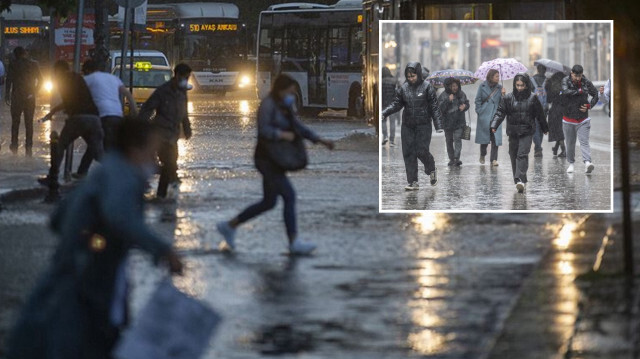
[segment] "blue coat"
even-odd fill
[[[126,301],[114,301],[116,289],[122,287],[120,275],[126,254],[133,246],[150,253],[157,259],[164,255],[170,250],[170,246],[153,233],[144,222],[143,203],[146,182],[140,170],[130,164],[120,155],[114,154],[106,157],[101,166],[91,173],[84,183],[77,188],[61,203],[52,216],[51,227],[58,236],[59,241],[50,265],[23,308],[18,321],[10,336],[6,359],[69,359],[104,358],[105,346],[92,343],[104,341],[107,334],[112,332],[112,312],[118,305],[121,313],[126,313]]]
[[[475,99],[475,110],[477,114],[477,122],[475,140],[477,144],[490,144],[490,126],[501,99],[501,94],[502,84],[497,84],[493,90],[489,86],[485,80],[478,89]],[[496,146],[502,146],[502,126],[499,126],[495,134]],[[483,100],[489,96],[495,88],[498,89],[490,99],[483,103]]]

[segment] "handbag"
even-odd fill
[[[471,128],[469,125],[469,123],[465,122],[465,124],[463,128],[461,139],[466,140],[470,140],[471,132]],[[467,111],[468,117],[470,117],[469,111]]]
[[[306,148],[304,144],[304,139],[297,129],[292,118],[293,114],[286,117],[288,118],[295,137],[293,141],[280,140],[267,140],[264,146],[270,160],[281,169],[287,171],[295,171],[303,169],[308,165],[308,158]]]
[[[489,99],[493,97],[493,96],[497,91],[498,89],[496,84],[496,88],[491,92],[489,96],[485,98],[482,102],[482,104],[486,103]]]

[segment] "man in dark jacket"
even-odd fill
[[[87,143],[87,152],[91,154],[91,157],[100,160],[103,153],[103,138],[104,134],[100,122],[99,113],[89,89],[81,75],[71,71],[68,63],[62,60],[54,63],[54,78],[62,100],[61,104],[55,107],[44,117],[43,121],[50,120],[55,113],[64,110],[68,117],[57,141],[53,147],[50,170],[48,176],[38,181],[49,186],[49,194],[46,200],[51,201],[57,200],[59,196],[59,185],[58,180],[60,167],[65,151],[73,141],[80,137]]]
[[[543,108],[546,118],[547,112],[547,107],[546,98],[547,96],[545,87],[547,78],[545,74],[547,70],[546,66],[539,64],[537,67],[537,74],[533,75],[532,79],[533,85],[533,89],[537,94]],[[539,126],[540,125],[536,125],[536,130],[533,138],[534,148],[534,156],[539,158],[543,156],[542,149],[542,143],[543,139],[542,132]]]
[[[580,143],[580,147],[585,165],[585,173],[589,174],[593,171],[594,167],[591,161],[589,141],[590,127],[590,119],[588,115],[588,110],[596,105],[598,98],[598,92],[590,80],[583,75],[583,67],[580,65],[576,65],[572,68],[570,76],[565,77],[562,81],[562,97],[564,106],[563,125],[563,129],[567,151],[567,158],[569,165],[567,169],[567,173],[574,173],[575,151],[576,138]],[[587,99],[591,95],[591,100]]]
[[[35,102],[37,93],[42,84],[42,77],[37,62],[28,58],[26,50],[22,47],[16,47],[13,52],[14,54],[14,60],[10,63],[5,89],[5,94],[6,102],[11,108],[12,123],[11,130],[11,141],[10,148],[13,153],[17,153],[19,129],[22,114],[24,114],[25,130],[26,134],[25,143],[25,149],[27,157],[32,155],[33,138],[33,120],[35,108]]]
[[[382,116],[386,117],[403,109],[401,133],[403,154],[408,184],[404,189],[409,190],[415,190],[419,189],[418,180],[418,158],[425,165],[425,173],[430,175],[430,182],[433,187],[437,184],[437,172],[434,159],[429,150],[432,132],[432,121],[437,132],[443,132],[443,122],[437,99],[436,92],[432,85],[422,77],[422,66],[417,61],[406,64],[405,73],[406,82],[396,90],[396,94],[392,103],[383,110]]]
[[[465,117],[465,113],[469,108],[469,102],[466,95],[461,89],[461,84],[458,79],[451,77],[444,80],[444,90],[439,97],[438,100],[443,119],[447,151],[449,158],[448,166],[459,166],[463,163],[460,160],[462,142],[462,133],[466,124]]]
[[[395,95],[396,89],[396,81],[390,70],[385,66],[382,70],[382,108],[386,108],[392,101]],[[396,118],[398,116],[395,114],[388,117],[382,117],[382,130],[383,138],[382,145],[386,145],[388,141],[390,146],[394,146]],[[389,135],[388,137],[387,122],[389,122]]]
[[[161,164],[160,177],[156,194],[158,198],[167,198],[169,185],[173,196],[177,193],[178,185],[177,167],[178,153],[178,140],[180,136],[181,127],[186,139],[191,138],[191,127],[188,112],[187,91],[189,87],[188,80],[192,70],[188,65],[180,63],[174,68],[174,77],[156,89],[151,96],[142,106],[140,112],[140,119],[152,121],[160,130],[162,142],[158,151],[158,157]],[[155,117],[151,118],[155,110]]]

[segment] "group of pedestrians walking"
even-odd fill
[[[543,136],[548,135],[548,141],[554,143],[552,149],[553,157],[567,158],[567,174],[575,171],[575,147],[577,141],[580,145],[585,174],[591,174],[596,166],[592,163],[589,144],[590,128],[589,112],[599,101],[610,102],[610,82],[598,92],[590,80],[584,76],[582,65],[572,66],[569,76],[560,71],[547,78],[547,67],[538,64],[535,76],[519,72],[513,79],[513,91],[508,94],[501,84],[500,72],[494,68],[488,71],[484,80],[479,86],[475,98],[476,126],[475,143],[480,145],[479,164],[484,164],[489,153],[489,165],[498,166],[498,151],[502,143],[502,123],[506,120],[506,131],[509,141],[509,154],[514,183],[518,192],[524,192],[526,188],[529,154],[533,145],[535,158],[543,157],[542,145]],[[419,189],[417,165],[417,159],[421,159],[432,186],[437,185],[437,170],[432,152],[429,147],[431,141],[432,125],[438,132],[444,129],[448,166],[462,166],[461,156],[463,133],[470,130],[469,100],[462,89],[460,80],[455,77],[445,78],[443,91],[437,98],[434,86],[418,74],[419,63],[409,63],[405,68],[405,82],[396,88],[389,68],[382,69],[382,128],[383,136],[382,145],[394,144],[394,127],[391,125],[391,136],[387,137],[386,121],[394,122],[391,116],[403,109],[402,120],[402,148],[408,183],[405,190],[415,190]]]

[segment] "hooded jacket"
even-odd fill
[[[420,125],[431,125],[432,119],[436,131],[441,131],[443,128],[443,122],[441,113],[439,108],[435,88],[422,77],[422,66],[417,62],[409,62],[405,69],[405,79],[409,69],[413,69],[418,77],[415,84],[411,84],[407,81],[399,87],[396,91],[395,97],[391,104],[383,110],[382,116],[386,117],[404,108],[402,119],[403,126],[414,127]]]
[[[391,103],[395,95],[396,89],[396,83],[395,79],[391,73],[388,67],[382,67],[382,107],[385,108]]]
[[[178,88],[173,85],[173,79],[166,82],[155,90],[150,97],[142,106],[138,117],[143,120],[150,120],[160,128],[162,136],[169,141],[176,141],[179,139],[181,126],[187,139],[191,136],[191,124],[188,115],[188,106],[186,90]],[[155,110],[155,117],[152,117]]]
[[[586,113],[579,110],[582,105],[587,105],[588,109],[594,107],[598,101],[598,92],[590,80],[583,76],[581,80],[577,83],[574,83],[569,75],[562,80],[562,93],[564,108],[563,118],[565,121],[578,123],[589,117],[587,109]],[[591,96],[591,101],[588,100],[588,96]]]
[[[465,118],[465,113],[469,108],[469,102],[465,93],[461,89],[461,85],[459,80],[454,78],[447,78],[444,82],[444,92],[440,94],[438,100],[441,113],[442,113],[445,130],[455,130],[466,125]],[[453,83],[457,83],[458,87],[458,91],[454,95],[454,99],[450,101],[449,96],[453,93],[451,89]],[[460,111],[459,108],[460,105],[465,105],[464,110]]]
[[[543,133],[548,133],[548,124],[545,118],[543,108],[536,95],[531,91],[532,84],[527,74],[519,74],[513,80],[513,84],[514,92],[509,93],[503,97],[491,123],[491,129],[497,129],[505,118],[507,119],[507,125],[506,132],[508,136],[522,136],[533,135],[535,131],[535,121],[539,122]],[[522,78],[528,88],[521,92],[517,92],[515,83]]]

